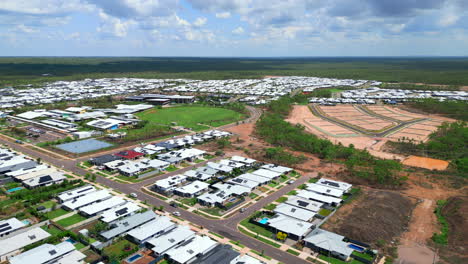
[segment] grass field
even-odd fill
[[[174,122],[176,122],[178,126],[183,126],[198,131],[209,128],[208,126],[200,125],[200,123],[210,125],[219,126],[231,123],[239,120],[243,118],[243,114],[228,109],[211,107],[187,106],[183,106],[179,107],[175,107],[159,109],[155,108],[147,110],[136,115],[141,119],[149,121],[150,124],[159,124],[170,125]]]
[[[78,214],[75,214],[71,216],[57,221],[57,224],[62,225],[60,226],[67,227],[73,225],[82,221],[86,220],[87,218],[82,216]]]
[[[66,214],[69,213],[69,212],[61,208],[54,210],[46,213],[46,214],[49,219],[53,219]]]

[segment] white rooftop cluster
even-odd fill
[[[464,91],[442,91],[420,90],[413,90],[391,89],[384,89],[376,87],[372,87],[364,89],[350,90],[342,92],[341,97],[349,99],[362,99],[395,100],[408,100],[413,99],[436,98],[442,100],[448,99],[455,100],[468,100],[468,92]]]
[[[19,107],[25,105],[32,105],[48,103],[52,103],[60,101],[71,101],[113,95],[135,93],[141,91],[152,90],[161,88],[179,83],[183,83],[189,81],[182,79],[148,79],[126,78],[104,78],[102,79],[86,79],[78,81],[59,81],[45,84],[40,87],[34,87],[30,85],[14,88],[6,88],[0,89],[0,108],[8,108]]]
[[[298,88],[304,88],[304,91],[311,91],[318,88],[337,86],[360,86],[370,81],[364,80],[338,79],[311,77],[289,76],[284,77],[276,77],[260,79],[248,79],[238,80],[234,79],[230,80],[212,80],[196,82],[190,82],[176,86],[164,88],[164,91],[189,92],[212,93],[217,93],[243,95],[250,95],[274,97],[285,95]],[[380,83],[372,82],[373,85],[377,85]]]

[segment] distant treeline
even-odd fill
[[[435,114],[439,114],[455,119],[466,121],[468,121],[468,102],[451,100],[444,101],[440,101],[435,99],[427,98],[429,99],[422,99],[414,101],[409,103],[411,107],[421,110],[427,113]]]
[[[190,58],[126,57],[4,57],[0,59],[0,86],[25,84],[61,80],[74,80],[88,78],[121,77],[164,78],[218,79],[241,78],[261,78],[267,75],[292,76],[309,76],[376,80],[386,82],[402,82],[453,85],[468,85],[468,58],[339,58]]]
[[[391,160],[381,160],[374,157],[366,151],[356,149],[352,146],[346,147],[342,145],[336,145],[328,140],[319,138],[313,134],[307,133],[302,125],[293,125],[288,122],[284,121],[284,117],[289,113],[292,104],[302,100],[302,97],[282,97],[280,100],[274,101],[267,106],[268,110],[256,124],[256,132],[261,138],[274,145],[308,153],[317,154],[320,158],[332,161],[337,160],[345,164],[348,172],[351,177],[356,177],[371,184],[390,186],[396,186],[402,184],[405,178],[400,176],[401,166],[399,162]]]

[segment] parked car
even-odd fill
[[[177,203],[173,202],[171,202],[170,205],[171,206],[175,208],[179,207],[178,206]]]
[[[288,184],[292,184],[296,182],[294,180],[290,180],[289,179]]]
[[[135,193],[131,193],[130,196],[136,198],[137,198],[137,194]]]
[[[179,216],[181,216],[180,212],[176,211],[172,213],[174,214],[173,215],[181,217]]]

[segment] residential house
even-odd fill
[[[113,196],[108,192],[110,191],[103,189],[105,190],[101,190],[93,192],[87,193],[86,195],[74,198],[63,203],[62,202],[62,207],[65,209],[72,211],[91,204],[111,198]]]
[[[17,218],[13,217],[5,220],[1,220],[0,223],[0,237],[8,236],[10,234],[26,226],[23,222],[19,221]]]
[[[303,221],[281,214],[277,214],[272,218],[268,219],[267,225],[272,228],[277,232],[282,232],[288,234],[288,238],[294,239],[295,240],[299,240],[303,238],[310,232],[311,228],[313,228],[313,224]]]
[[[125,217],[130,216],[142,208],[136,204],[137,203],[127,201],[125,204],[118,206],[115,207],[103,212],[101,216],[100,220],[108,224],[113,223],[113,222]]]
[[[166,252],[175,247],[182,244],[187,241],[195,237],[195,232],[189,229],[191,227],[178,225],[177,227],[173,229],[169,232],[159,236],[157,238],[153,238],[147,241],[148,247],[152,249],[156,257],[165,255]]]
[[[149,240],[156,237],[169,232],[178,226],[167,217],[165,216],[158,216],[157,218],[132,230],[127,233],[127,236],[129,239],[137,244],[142,245]]]
[[[304,238],[305,246],[309,247],[316,251],[318,251],[331,256],[342,260],[347,261],[354,250],[349,247],[349,243],[344,242],[344,236],[318,228],[317,228]]]
[[[175,175],[167,178],[156,181],[154,185],[154,189],[158,192],[166,194],[171,194],[173,190],[181,185],[187,181],[187,177],[184,175]]]
[[[277,205],[275,209],[273,211],[278,214],[282,214],[302,221],[308,222],[312,220],[315,215],[315,213],[286,203],[282,203],[282,204]]]
[[[117,237],[125,235],[127,232],[144,224],[151,221],[156,218],[156,214],[152,211],[146,211],[146,212],[135,214],[122,219],[112,224],[110,229],[102,232],[101,231],[100,236],[106,241],[112,240]]]
[[[73,244],[67,241],[55,245],[49,244],[44,244],[23,253],[17,256],[10,258],[10,264],[18,264],[33,263],[38,264],[61,263],[84,263],[84,260],[87,256],[76,250]]]
[[[0,262],[6,261],[14,256],[19,254],[24,247],[43,240],[51,236],[48,232],[39,227],[35,227],[26,231],[10,237],[0,240]]]
[[[207,254],[219,244],[207,236],[200,236],[196,235],[196,236],[187,241],[180,245],[167,251],[165,255],[167,255],[170,260],[174,263],[179,264],[183,264],[192,263],[196,259],[202,257]]]
[[[197,181],[192,182],[184,186],[174,189],[174,194],[185,197],[194,197],[199,195],[207,191],[208,190],[209,184],[197,180]]]

